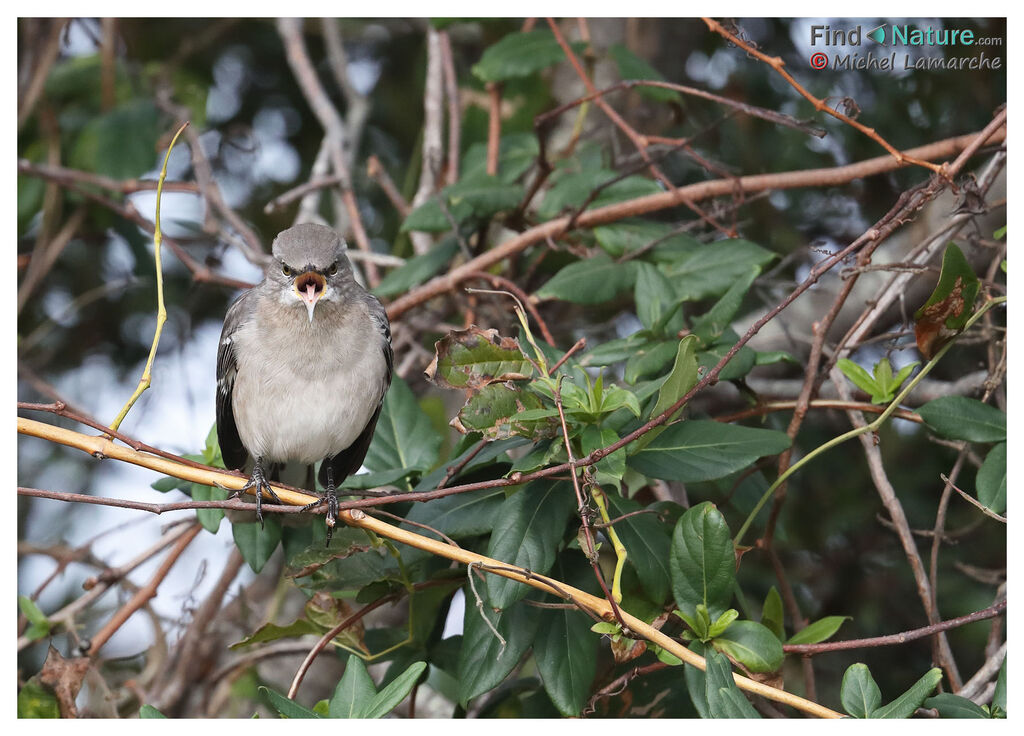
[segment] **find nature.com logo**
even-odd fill
[[[814,51],[809,58],[809,64],[812,69],[896,71],[901,70],[968,69],[1001,69],[1003,61],[1001,56],[989,54],[984,49],[972,56],[954,55],[980,47],[1002,47],[1003,38],[977,36],[972,29],[917,27],[912,25],[884,23],[866,31],[861,25],[848,29],[834,29],[827,25],[810,25],[810,43],[812,47],[843,47],[842,50]],[[914,53],[910,50],[938,47],[950,50],[939,56]],[[866,41],[872,41],[874,46],[865,50],[849,51],[850,47],[861,49]]]

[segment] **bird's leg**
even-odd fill
[[[326,502],[327,506],[327,512],[325,522],[327,527],[326,546],[329,547],[339,510],[336,490],[333,475],[333,469],[330,463],[331,458],[323,460],[326,464],[327,485],[325,495],[317,500],[303,507],[302,510],[305,511],[315,508]]]
[[[333,468],[328,463],[327,472],[327,485],[325,497],[327,504],[327,512],[325,521],[327,529],[326,546],[329,547],[334,528],[337,522],[338,510],[338,503],[335,485],[333,475]]]
[[[263,490],[278,504],[282,503],[281,499],[277,496],[267,480],[265,474],[263,467],[263,458],[259,456],[256,460],[252,476],[248,482],[241,488],[232,493],[231,498],[236,498],[246,492],[251,488],[255,488],[256,507],[256,516],[263,528],[262,503]]]

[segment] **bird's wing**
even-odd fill
[[[393,371],[393,352],[389,322],[384,308],[376,298],[367,295],[370,319],[381,337],[381,347],[386,364],[386,373],[380,387],[380,393],[376,409],[360,434],[348,448],[322,463],[318,477],[322,485],[326,486],[326,467],[331,467],[336,485],[340,485],[343,480],[360,469],[367,453],[381,412],[384,398],[390,385]]]
[[[216,373],[217,377],[216,414],[217,435],[226,468],[233,469],[243,468],[248,458],[248,453],[242,443],[236,426],[232,403],[232,396],[237,370],[234,335],[250,313],[252,306],[249,298],[253,291],[247,291],[232,304],[227,313],[219,342]]]

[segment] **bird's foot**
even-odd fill
[[[329,547],[334,528],[337,523],[338,511],[339,513],[337,494],[332,484],[327,490],[324,496],[305,506],[300,510],[307,511],[317,508],[326,503],[327,507],[327,511],[325,521],[327,528],[326,544],[324,545]]]
[[[266,478],[262,463],[262,458],[259,458],[255,465],[252,476],[248,482],[241,488],[233,492],[229,498],[236,498],[247,492],[251,489],[255,489],[256,507],[256,514],[262,528],[264,524],[262,512],[262,498],[265,491],[278,505],[282,503],[281,499],[276,494]]]
[[[326,542],[325,546],[329,547],[333,532],[336,525],[339,511],[337,494],[333,478],[333,473],[329,468],[327,472],[327,487],[324,495],[316,501],[307,505],[302,508],[303,511],[310,510],[326,503],[327,507],[327,511],[325,520],[326,526]]]

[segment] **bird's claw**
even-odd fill
[[[327,508],[325,521],[326,525],[326,542],[325,546],[329,547],[333,532],[336,525],[339,511],[338,502],[336,491],[333,486],[328,487],[323,497],[319,498],[315,501],[302,507],[302,511],[307,511],[319,507],[326,502]]]
[[[255,488],[256,507],[256,515],[262,529],[264,526],[264,521],[262,513],[262,499],[264,490],[277,504],[283,503],[277,495],[266,478],[263,471],[260,463],[257,463],[252,476],[248,482],[242,487],[234,491],[229,497],[229,499],[237,498],[251,489]]]

